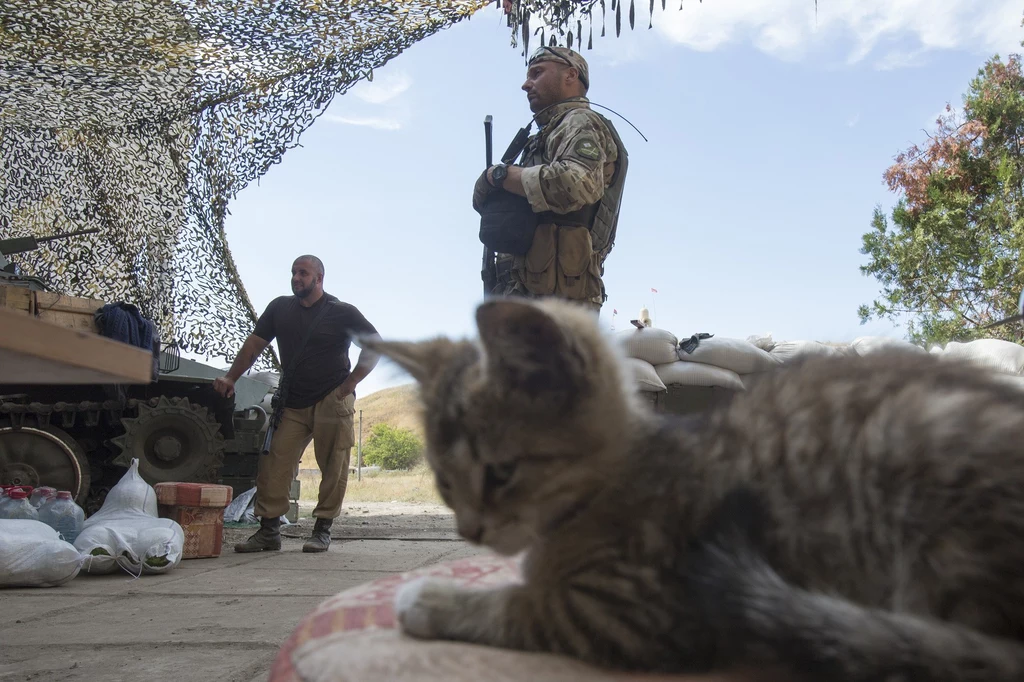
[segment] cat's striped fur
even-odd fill
[[[400,624],[411,635],[566,654],[602,666],[638,670],[685,672],[745,669],[735,679],[951,682],[1024,680],[1024,394],[973,368],[907,352],[819,359],[775,371],[697,420],[655,415],[638,402],[616,350],[600,333],[592,314],[556,300],[537,302],[507,299],[487,301],[477,309],[479,341],[365,342],[407,369],[419,382],[424,410],[428,460],[463,537],[509,555],[528,549],[524,584],[492,591],[463,591],[433,580],[407,585],[396,601]]]

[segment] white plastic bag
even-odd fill
[[[28,519],[0,519],[0,587],[52,587],[62,585],[77,576],[84,561],[75,547],[61,539],[57,531],[40,521]]]
[[[171,519],[159,518],[155,490],[138,475],[138,459],[133,459],[128,471],[109,492],[100,510],[84,522],[83,529],[73,545],[84,555],[83,571],[93,574],[104,574],[117,570],[118,566],[135,576],[145,573],[162,573],[172,570],[180,563],[183,551],[184,533],[180,525]]]

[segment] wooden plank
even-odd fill
[[[0,285],[0,308],[11,309],[21,311],[28,314],[34,314],[34,304],[35,298],[33,295],[34,291],[25,287],[21,287],[5,285]]]
[[[92,333],[69,328],[7,309],[0,308],[0,383],[110,383],[147,384],[152,380],[153,357],[151,352]]]
[[[52,292],[36,291],[24,287],[0,286],[0,308],[19,311],[67,328],[99,333],[94,317],[94,312],[105,304],[102,300],[63,295]]]

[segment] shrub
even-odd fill
[[[421,459],[423,452],[423,444],[415,433],[408,429],[401,429],[393,427],[385,423],[378,423],[373,427],[371,435],[363,449],[363,461],[365,465],[378,466],[384,470],[406,470],[411,468]]]

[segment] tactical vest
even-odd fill
[[[575,225],[586,226],[590,231],[594,252],[598,254],[602,263],[612,249],[615,240],[623,190],[628,167],[628,154],[618,133],[611,121],[596,111],[589,110],[598,116],[607,128],[617,149],[616,169],[609,185],[605,190],[602,198],[595,203],[565,214],[548,211],[538,213],[538,224],[549,223],[559,225]],[[559,121],[575,109],[569,109],[551,120],[529,141],[523,151],[519,165],[526,167],[540,165],[550,162],[544,156],[547,134],[556,127]]]

